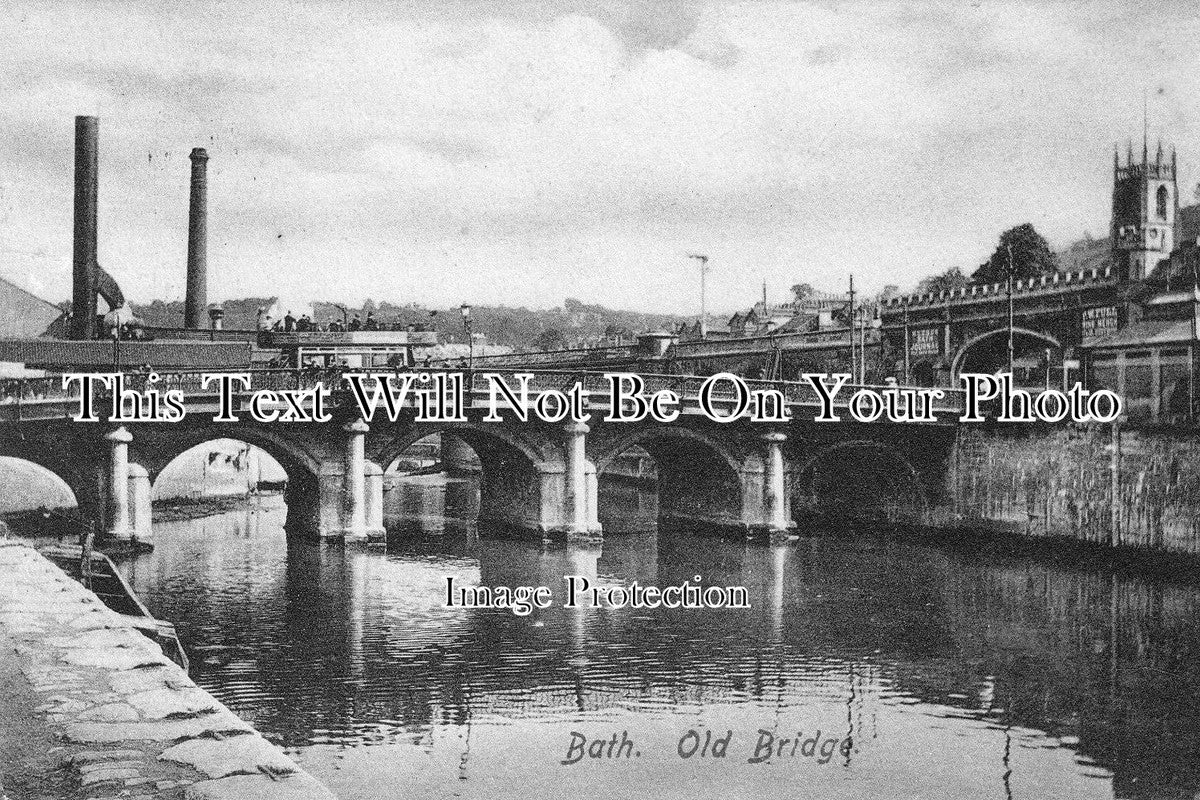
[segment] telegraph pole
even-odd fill
[[[1008,310],[1007,314],[1008,334],[1007,344],[1008,358],[1008,371],[1011,376],[1014,369],[1014,320],[1013,297],[1013,283],[1014,267],[1011,243],[1007,247],[1008,260],[1007,281],[1007,294]]]
[[[855,294],[853,274],[850,274],[849,281],[849,305],[848,316],[850,348],[850,373],[852,377],[856,374],[855,345],[854,339],[855,335],[854,324],[855,326],[855,307],[854,302]]]

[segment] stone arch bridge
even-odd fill
[[[619,455],[637,446],[657,462],[660,519],[768,538],[786,537],[806,510],[819,505],[826,494],[846,495],[846,465],[855,465],[850,481],[876,480],[879,488],[908,494],[902,516],[918,521],[945,505],[946,482],[961,401],[952,392],[936,409],[942,422],[917,424],[814,423],[819,399],[808,384],[777,382],[763,385],[782,391],[791,420],[782,423],[718,422],[701,412],[697,399],[702,378],[690,376],[646,376],[646,393],[672,387],[682,399],[679,418],[672,423],[603,421],[611,405],[606,383],[598,373],[532,372],[531,397],[541,388],[565,389],[577,381],[591,391],[588,423],[519,422],[509,407],[502,422],[485,421],[490,395],[487,374],[468,375],[462,419],[451,422],[421,422],[410,401],[391,422],[381,410],[365,421],[337,374],[287,370],[251,372],[251,387],[233,394],[238,422],[213,422],[220,400],[212,387],[202,388],[200,373],[165,373],[159,387],[182,389],[187,415],[179,422],[82,423],[70,419],[80,406],[55,377],[11,383],[0,401],[0,455],[18,457],[40,465],[63,479],[75,494],[81,513],[100,524],[100,530],[117,540],[149,537],[149,487],[168,464],[192,447],[222,437],[259,446],[287,471],[287,529],[295,535],[334,540],[383,538],[383,469],[417,442],[435,433],[449,433],[470,445],[481,461],[480,518],[493,526],[537,537],[596,541],[600,536],[598,479]],[[246,411],[251,390],[312,388],[319,381],[330,389],[327,422],[255,422]],[[516,388],[517,373],[489,373]]]

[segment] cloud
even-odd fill
[[[689,310],[695,306],[695,274],[684,254],[700,248],[711,254],[713,304],[731,308],[754,301],[765,278],[777,295],[799,280],[834,290],[852,270],[859,284],[913,283],[929,270],[981,262],[1004,226],[1030,221],[1057,243],[1107,227],[1109,146],[1140,129],[1142,86],[1163,87],[1151,96],[1153,117],[1187,159],[1200,151],[1200,81],[1193,68],[1197,25],[1178,9],[1169,25],[1153,25],[1124,7],[1017,4],[857,4],[455,0],[402,7],[363,3],[267,5],[96,3],[13,6],[2,17],[0,135],[5,181],[0,198],[0,273],[17,278],[37,271],[55,300],[69,293],[72,115],[101,115],[101,258],[135,300],[183,295],[188,152],[195,145],[210,150],[210,272],[214,297],[302,290],[325,299],[556,304],[565,296],[646,309]]]

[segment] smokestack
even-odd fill
[[[194,148],[190,154],[191,170],[186,294],[184,327],[188,329],[201,329],[205,326],[207,305],[207,189],[206,166],[208,156],[204,148]]]
[[[75,121],[74,211],[72,315],[70,335],[72,339],[93,339],[96,333],[97,245],[98,147],[98,117],[76,116]]]

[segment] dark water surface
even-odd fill
[[[332,547],[286,540],[282,501],[262,499],[237,512],[192,521],[156,524],[156,550],[124,566],[153,613],[175,622],[193,661],[192,676],[345,798],[472,797],[655,797],[969,798],[1192,797],[1200,786],[1200,591],[1021,558],[970,555],[873,536],[815,536],[781,548],[685,534],[630,533],[610,536],[599,550],[482,537],[454,518],[474,503],[472,484],[424,479],[391,496],[389,512],[398,529],[386,547]],[[448,609],[443,605],[445,575],[489,585],[549,585],[561,602],[562,576],[570,572],[603,584],[675,585],[699,573],[707,584],[747,586],[752,610],[643,610],[551,607],[521,618],[507,611]],[[592,739],[627,734],[638,756],[561,764],[574,731]],[[641,510],[606,523],[609,530],[637,528],[654,501],[633,489],[607,487],[604,506]],[[679,741],[690,731],[730,741],[724,758],[679,755]],[[802,743],[759,763],[749,763],[759,741],[795,738]]]

